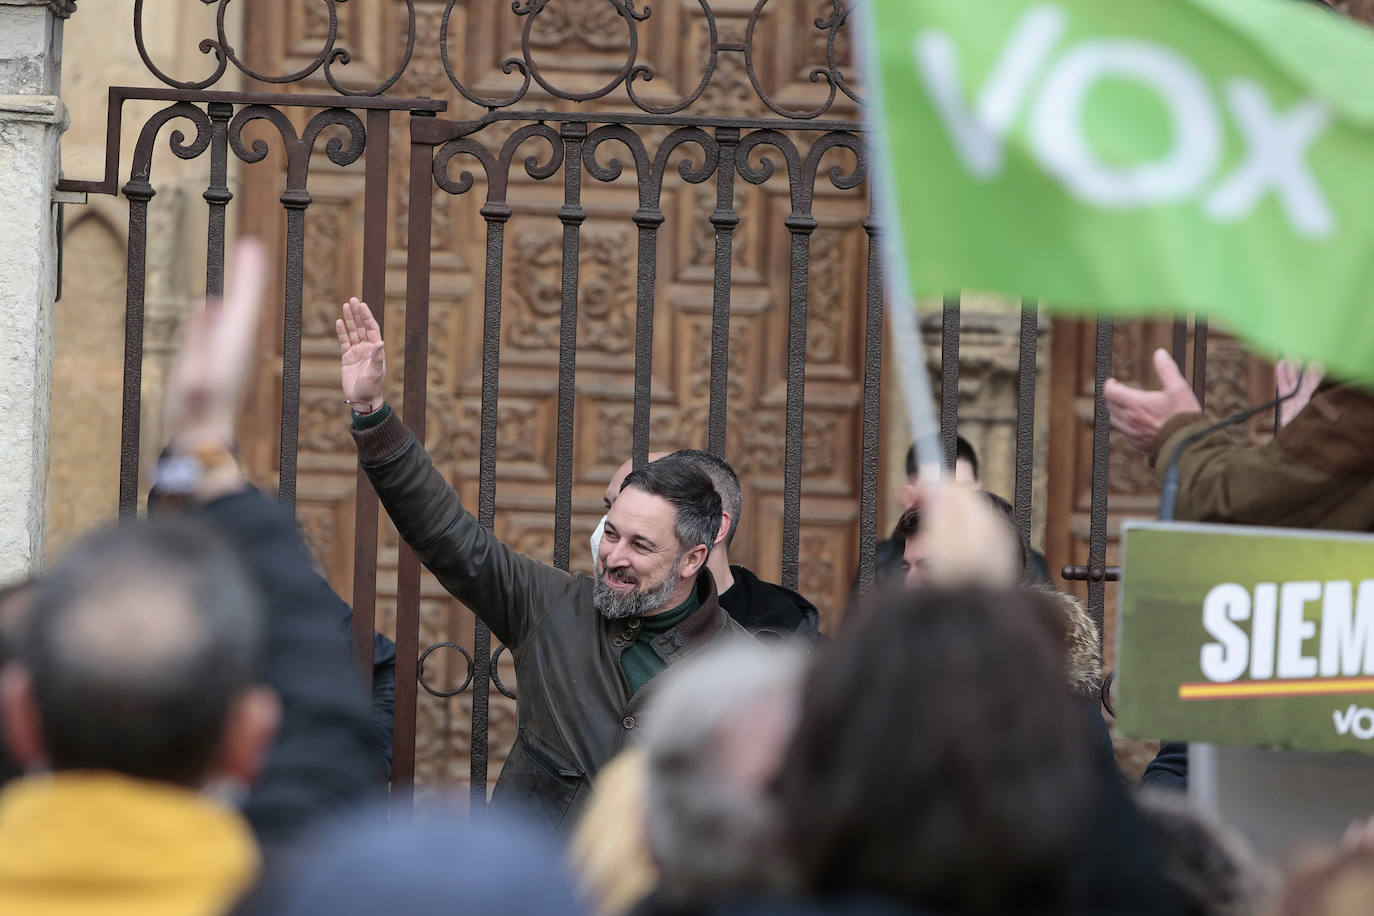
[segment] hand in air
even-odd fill
[[[354,297],[342,305],[342,317],[335,322],[341,349],[341,379],[345,399],[359,406],[367,403],[372,411],[379,409],[384,402],[385,360],[380,327],[366,304]]]
[[[1323,367],[1316,363],[1308,363],[1305,367],[1300,363],[1288,360],[1282,360],[1275,366],[1276,386],[1278,396],[1292,396],[1281,402],[1279,409],[1279,426],[1286,426],[1307,404],[1324,377]]]
[[[1200,412],[1201,407],[1191,388],[1168,352],[1162,348],[1156,350],[1153,356],[1155,372],[1163,386],[1157,391],[1148,391],[1123,384],[1114,378],[1108,379],[1104,385],[1103,394],[1109,408],[1111,426],[1122,432],[1131,443],[1141,449],[1149,449],[1165,423],[1175,415]]]
[[[234,246],[226,273],[226,292],[222,301],[209,300],[186,318],[185,338],[169,374],[164,396],[163,437],[173,444],[185,445],[193,441],[213,441],[226,445],[233,442],[238,408],[249,378],[256,346],[262,292],[267,276],[267,259],[261,244],[248,238]]]

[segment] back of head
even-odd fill
[[[1142,819],[1156,841],[1154,845],[1161,855],[1163,876],[1179,892],[1188,912],[1200,916],[1247,916],[1257,911],[1269,889],[1268,875],[1242,838],[1197,810],[1181,793],[1158,790],[1144,790],[1137,797]]]
[[[460,913],[561,914],[576,916],[584,912],[553,840],[538,828],[494,814],[474,816],[442,806],[415,817],[392,818],[384,805],[350,812],[314,835],[293,855],[269,864],[269,876],[249,898],[233,911],[233,916],[344,916],[385,913],[412,916],[447,916]]]
[[[1091,809],[1091,766],[1076,706],[1063,683],[1062,631],[1045,609],[1018,591],[927,587],[889,598],[831,649],[823,664],[814,665],[803,688],[801,715],[776,786],[800,871],[813,893],[877,893],[942,912],[977,913],[1025,912],[1029,906],[1052,912],[1066,893],[1070,866]]]
[[[956,442],[955,459],[956,463],[961,460],[968,462],[974,483],[979,479],[979,461],[975,450],[970,442],[961,435],[956,435]],[[915,444],[913,443],[907,451],[905,462],[906,471],[908,478],[914,478],[919,476],[919,463]]]
[[[732,542],[742,514],[742,490],[738,477],[732,467],[724,459],[706,451],[694,449],[684,449],[669,454],[666,459],[686,461],[705,473],[712,483],[721,499],[722,511],[730,516],[730,526],[725,538],[727,548]]]
[[[709,477],[694,465],[685,461],[671,461],[665,459],[648,463],[630,473],[622,484],[621,491],[632,487],[667,500],[677,511],[675,530],[682,551],[687,551],[698,545],[704,545],[709,549],[714,543],[721,521],[721,499]]]
[[[1278,895],[1276,905],[1269,911],[1276,916],[1363,916],[1370,911],[1370,901],[1374,899],[1374,850],[1361,846],[1315,856],[1302,863],[1287,879]]]
[[[797,694],[807,656],[799,647],[784,643],[760,644],[743,640],[708,651],[665,672],[647,711],[642,740],[647,756],[647,806],[650,846],[660,872],[660,892],[668,901],[701,905],[750,890],[779,889],[790,884],[792,871],[783,847],[776,802],[765,789],[775,775],[795,721]]]
[[[218,751],[233,701],[256,677],[260,651],[261,627],[259,597],[232,549],[203,527],[186,519],[164,519],[109,527],[80,540],[41,579],[34,592],[22,652],[22,663],[29,673],[47,764],[53,769],[109,770],[137,777],[192,786],[204,781]]]

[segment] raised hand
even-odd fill
[[[225,447],[233,442],[237,412],[248,378],[256,343],[262,291],[266,280],[267,265],[265,252],[258,241],[246,238],[234,246],[226,273],[227,291],[222,302],[210,301],[187,316],[184,341],[169,374],[164,396],[163,439],[175,445],[214,440]]]
[[[354,405],[369,404],[371,410],[378,410],[384,402],[385,361],[383,343],[379,326],[366,304],[354,297],[342,306],[342,318],[336,320],[336,328],[341,348],[341,379],[345,399]]]
[[[1195,395],[1168,352],[1162,348],[1156,350],[1153,356],[1154,369],[1163,386],[1157,391],[1148,391],[1123,384],[1114,378],[1107,379],[1102,392],[1109,408],[1111,426],[1122,432],[1132,444],[1141,449],[1149,449],[1166,421],[1179,414],[1200,412],[1201,408]]]
[[[1287,396],[1292,392],[1296,392],[1279,405],[1279,426],[1286,426],[1308,403],[1324,376],[1324,369],[1317,363],[1308,363],[1305,367],[1298,363],[1288,360],[1282,360],[1275,366],[1276,386],[1278,396]]]

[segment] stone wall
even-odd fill
[[[123,368],[128,203],[123,196],[90,195],[85,205],[66,205],[62,299],[56,307],[47,550],[50,557],[82,532],[115,517],[117,510]],[[207,206],[201,195],[207,182],[205,159],[184,161],[171,154],[166,138],[178,124],[165,128],[156,147],[151,182],[157,191],[149,210],[140,460],[145,472],[155,460],[160,441],[161,385],[183,314],[204,296]],[[62,167],[66,178],[95,179],[104,173],[107,97],[109,85],[156,85],[136,51],[132,29],[134,0],[103,0],[85,4],[67,24],[65,39],[67,59],[80,63],[66,68],[63,95],[71,112],[71,125],[62,142]],[[208,70],[207,59],[196,46],[213,23],[215,8],[183,3],[159,5],[157,15],[147,14],[145,40],[149,54],[165,71],[189,78]],[[161,103],[127,102],[122,141],[120,183],[126,182],[139,128]],[[238,189],[237,169],[230,157],[230,188]],[[238,88],[231,75],[216,88]],[[230,19],[243,14],[238,6],[230,8]]]

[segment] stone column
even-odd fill
[[[59,138],[67,123],[66,109],[59,97],[62,25],[75,8],[75,0],[0,0],[0,240],[0,419],[0,583],[34,572],[41,561],[45,527],[48,423],[52,361],[52,326],[57,277],[56,208],[53,200],[59,173]]]

